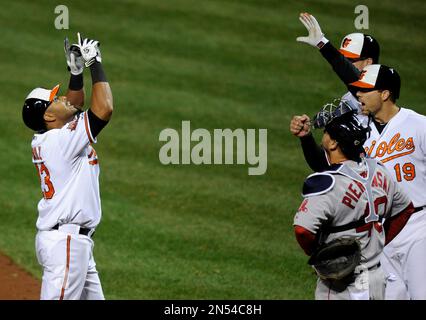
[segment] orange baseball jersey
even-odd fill
[[[365,143],[364,147],[368,156],[376,159],[382,162],[392,174],[395,180],[400,183],[402,187],[407,193],[412,200],[415,207],[426,206],[426,117],[408,109],[401,108],[399,112],[389,121],[380,134],[374,124],[371,124],[371,135]]]
[[[96,153],[91,144],[96,142],[91,133],[87,111],[75,116],[73,120],[59,129],[52,129],[42,134],[35,134],[32,141],[32,160],[35,165],[39,175],[43,197],[38,204],[39,215],[36,225],[38,230],[49,230],[57,224],[75,224],[87,228],[95,228],[101,219],[101,209],[99,187],[99,167]]]

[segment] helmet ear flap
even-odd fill
[[[44,119],[44,115],[46,110],[50,104],[48,101],[43,100],[34,98],[29,98],[31,99],[26,99],[22,111],[22,116],[23,120],[27,127],[37,132],[40,132],[46,130],[46,127]]]
[[[22,111],[22,117],[25,124],[31,129],[37,132],[41,132],[46,130],[46,125],[44,119],[44,114],[46,110],[49,106],[59,91],[60,85],[58,84],[50,90],[43,88],[39,87],[34,89],[30,92],[26,98]]]

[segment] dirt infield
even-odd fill
[[[38,300],[39,298],[41,282],[27,272],[12,262],[10,258],[0,253],[0,300]]]

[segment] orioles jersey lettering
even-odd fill
[[[364,144],[364,148],[368,156],[376,159],[382,162],[392,175],[395,180],[399,182],[411,198],[415,207],[426,206],[426,195],[418,190],[426,190],[426,180],[423,175],[416,174],[419,172],[426,173],[426,165],[425,161],[426,155],[426,137],[425,133],[426,123],[426,117],[406,108],[401,108],[399,112],[388,122],[380,134],[373,123],[371,126],[371,135]]]
[[[371,146],[365,146],[365,150],[368,155],[373,158],[384,158],[379,160],[383,163],[389,161],[387,157],[383,157],[387,155],[393,155],[388,158],[394,159],[409,154],[415,151],[415,146],[413,137],[409,137],[406,139],[402,138],[400,133],[396,133],[389,141],[381,141],[377,146],[377,148],[373,148],[376,146],[377,142],[376,140],[371,141]]]

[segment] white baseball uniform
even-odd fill
[[[419,211],[413,214],[401,232],[385,247],[381,262],[388,275],[386,294],[386,299],[426,299],[426,212],[425,208],[426,204],[426,117],[408,109],[402,108],[388,123],[380,134],[375,125],[371,124],[371,135],[364,145],[368,156],[381,161],[392,174],[394,178],[408,194]]]
[[[39,174],[43,196],[38,205],[39,216],[36,224],[38,231],[36,238],[36,252],[38,260],[43,269],[41,299],[104,299],[104,297],[93,254],[94,243],[91,237],[101,218],[101,209],[99,187],[99,166],[96,153],[91,144],[96,142],[91,133],[87,111],[75,116],[73,120],[59,129],[52,129],[42,134],[35,134],[32,141],[32,158]]]
[[[382,218],[394,216],[406,209],[411,203],[408,197],[393,180],[388,171],[377,161],[370,159],[359,164],[353,161],[346,161],[335,170],[311,175],[305,182],[305,186],[319,184],[324,175],[332,178],[333,182],[327,187],[320,191],[314,190],[309,194],[304,194],[305,198],[294,217],[294,225],[302,227],[312,233],[322,243],[328,243],[335,239],[348,236],[357,238],[360,242],[361,248],[361,265],[356,269],[353,277],[343,281],[337,280],[333,281],[318,279],[315,298],[320,300],[327,299],[331,300],[340,299],[360,300],[367,299],[384,299],[385,279],[380,267],[379,260],[385,241],[385,237],[381,222]],[[355,222],[360,224],[328,233],[326,228],[347,226]],[[371,206],[375,210],[370,210]]]

